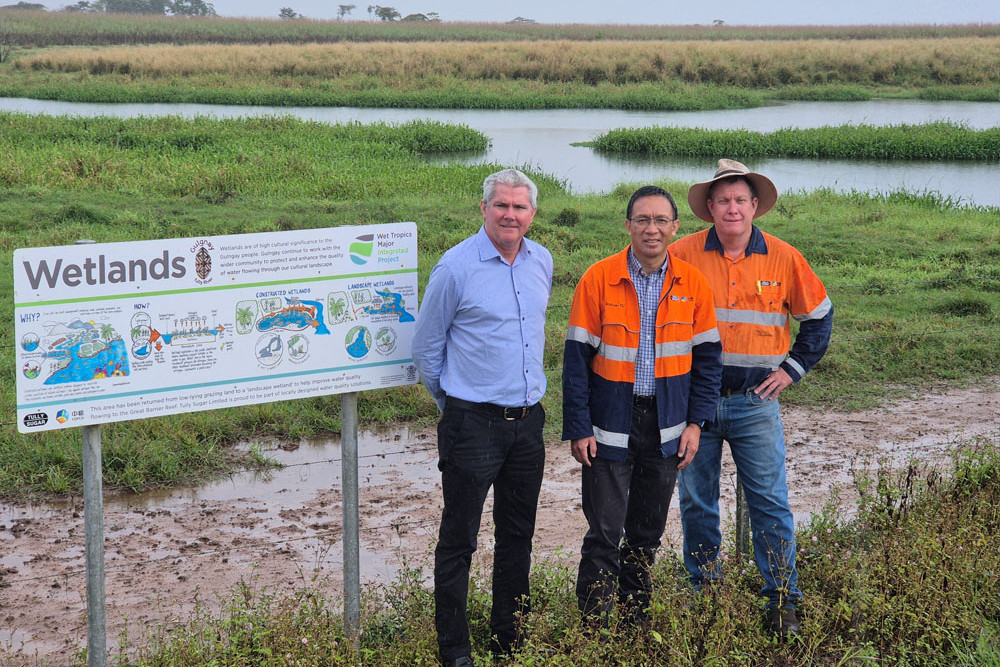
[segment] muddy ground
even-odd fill
[[[104,513],[108,647],[115,652],[125,627],[133,644],[149,629],[186,620],[197,604],[216,611],[239,580],[276,592],[306,585],[323,586],[336,597],[342,589],[342,530],[339,443],[305,442],[294,445],[271,443],[267,454],[287,465],[269,476],[242,474],[204,487],[138,496],[106,496]],[[835,487],[845,512],[850,513],[856,499],[855,476],[875,470],[882,461],[897,465],[914,457],[931,462],[945,462],[950,449],[979,435],[997,436],[1000,428],[1000,377],[977,387],[918,397],[871,411],[842,414],[814,409],[784,408],[792,507],[800,523],[827,504]],[[58,505],[0,505],[0,665],[63,665],[73,661],[87,642],[86,582],[82,499],[76,497]],[[363,580],[388,582],[404,562],[427,571],[441,505],[433,432],[403,430],[390,433],[362,433],[360,446],[361,550]],[[579,470],[564,443],[549,444],[546,475],[540,500],[535,545],[536,558],[572,559],[586,528],[579,501]],[[731,463],[724,470],[723,511],[733,512],[735,479]],[[664,542],[668,548],[677,548],[680,542],[675,498]],[[489,555],[492,528],[487,515],[480,540],[480,554]]]

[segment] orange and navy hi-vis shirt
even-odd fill
[[[626,459],[634,398],[635,362],[639,346],[640,326],[639,300],[628,270],[628,249],[593,264],[580,279],[574,294],[564,352],[563,375],[563,440],[597,437],[597,457],[615,460]],[[670,256],[656,310],[654,379],[661,452],[665,457],[676,455],[681,434],[688,424],[714,419],[722,370],[721,349],[709,282],[691,266]]]
[[[757,386],[776,368],[783,368],[796,382],[810,370],[826,352],[832,331],[833,307],[824,286],[799,251],[785,242],[754,227],[745,255],[735,260],[726,256],[714,227],[679,239],[669,246],[671,254],[684,259],[699,269],[710,282],[714,295],[718,324],[723,350],[723,390],[744,391]],[[790,316],[801,324],[795,342],[790,348]]]

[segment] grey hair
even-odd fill
[[[492,201],[496,194],[496,185],[505,185],[512,188],[523,187],[528,188],[530,201],[532,209],[537,208],[537,187],[531,179],[522,172],[516,169],[506,169],[493,173],[486,177],[483,184],[483,200],[487,205]]]

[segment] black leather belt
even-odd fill
[[[633,397],[633,403],[634,407],[645,410],[655,405],[656,400],[656,396],[651,396],[636,394]]]
[[[731,388],[721,388],[721,396],[726,398],[731,397],[735,395],[741,395],[745,393],[744,390]]]
[[[493,416],[500,417],[508,421],[519,420],[527,417],[538,404],[527,406],[507,407],[489,403],[482,403],[472,402],[450,396],[446,398],[446,403],[450,404],[458,408],[462,409],[475,411]]]

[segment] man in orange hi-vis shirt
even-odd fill
[[[774,206],[778,192],[770,179],[733,160],[722,159],[712,179],[692,186],[687,197],[693,213],[714,226],[680,239],[670,245],[670,253],[697,267],[711,283],[723,352],[722,394],[715,415],[702,432],[698,456],[679,476],[678,485],[684,535],[684,562],[696,589],[720,575],[718,559],[721,542],[719,494],[722,442],[728,442],[746,497],[750,517],[756,565],[766,582],[760,594],[768,599],[765,627],[783,640],[800,632],[796,606],[803,595],[797,585],[795,533],[786,480],[784,436],[777,397],[785,388],[801,379],[826,352],[832,330],[833,308],[823,285],[801,254],[789,244],[761,231],[753,222]],[[790,317],[800,322],[799,332],[791,345]]]
[[[625,225],[631,243],[622,251],[595,263],[582,275],[574,295],[564,351],[563,378],[563,439],[570,441],[572,455],[582,466],[582,505],[589,527],[583,541],[576,590],[580,609],[590,630],[607,623],[616,603],[627,621],[641,625],[646,622],[652,585],[650,573],[664,529],[677,473],[695,460],[702,426],[715,412],[722,369],[721,352],[710,285],[696,269],[668,254],[668,246],[679,226],[676,203],[669,193],[655,185],[638,188],[627,203]]]

